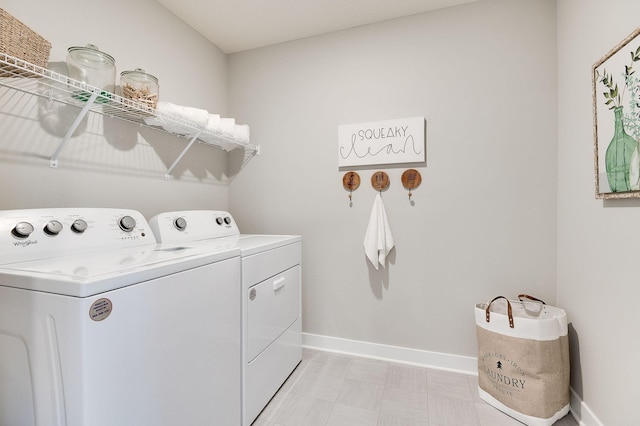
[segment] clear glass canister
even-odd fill
[[[97,46],[89,44],[84,47],[77,46],[68,48],[67,63],[69,76],[73,79],[101,89],[112,94],[115,90],[115,82],[116,74],[115,59],[110,55],[99,50]],[[79,91],[74,94],[74,98],[86,101],[88,99],[87,92]]]
[[[158,79],[154,76],[145,72],[143,69],[138,68],[133,71],[125,71],[121,73],[120,80],[120,84],[122,92],[122,96],[127,99],[130,99],[141,103],[145,106],[152,108],[156,108],[159,94],[159,86]]]

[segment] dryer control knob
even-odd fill
[[[183,217],[179,217],[174,220],[174,225],[176,229],[180,231],[184,231],[185,230],[187,226],[187,222],[185,218]]]
[[[83,233],[88,227],[88,226],[87,222],[81,219],[76,219],[71,226],[71,230],[76,233]]]
[[[231,218],[229,216],[225,216],[227,217],[224,217],[224,223],[228,225],[231,224]]]
[[[136,222],[134,218],[130,216],[126,215],[119,219],[119,225],[122,230],[126,232],[132,232],[136,225]]]
[[[222,225],[224,221],[222,217],[218,217],[216,218],[216,222],[218,225]]]
[[[12,231],[11,231],[13,235],[19,238],[27,238],[34,230],[34,226],[27,222],[20,222],[15,225],[15,226]]]
[[[54,236],[59,234],[62,230],[63,226],[59,221],[55,220],[51,220],[45,225],[44,230],[46,234]]]

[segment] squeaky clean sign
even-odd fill
[[[339,144],[338,151],[339,167],[421,162],[425,162],[425,117],[409,118],[338,126]]]

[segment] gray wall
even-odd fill
[[[78,111],[16,92],[0,89],[0,205],[0,209],[70,206],[135,208],[149,216],[168,210],[200,208],[227,208],[228,187],[220,182],[226,178],[226,154],[218,149],[198,144],[192,148],[178,165],[171,180],[164,180],[164,173],[187,144],[186,140],[91,113],[61,153],[58,169],[49,168],[48,159],[55,150]],[[227,108],[227,58],[221,51],[153,0],[134,1],[116,0],[107,2],[101,1],[60,0],[55,2],[2,0],[0,6],[52,43],[50,68],[65,73],[67,47],[92,43],[116,58],[117,73],[139,67],[158,77],[160,84],[160,99],[224,114]]]
[[[234,116],[251,124],[253,141],[262,146],[262,151],[231,184],[230,208],[244,232],[298,233],[303,236],[303,328],[306,333],[468,356],[477,355],[473,314],[474,304],[500,294],[512,296],[525,291],[555,303],[556,283],[556,9],[555,1],[486,1],[230,55],[229,109]],[[368,180],[375,169],[358,169],[362,182],[350,205],[341,181],[344,170],[338,170],[337,133],[338,125],[424,115],[427,121],[427,164],[417,166],[424,179],[410,203],[399,177],[408,166],[379,167],[389,173],[392,186],[382,195],[396,244],[387,269],[375,271],[365,259],[363,240],[375,193]]]
[[[633,305],[639,293],[634,265],[638,200],[604,201],[594,199],[591,97],[591,65],[636,28],[640,5],[636,0],[594,1],[562,0],[556,1],[482,1],[477,3],[230,56],[230,111],[252,123],[253,139],[264,147],[262,156],[252,162],[233,183],[229,205],[245,230],[268,232],[298,232],[304,236],[304,332],[473,356],[475,348],[470,305],[497,294],[529,291],[565,308],[571,324],[572,384],[576,413],[588,425],[635,425],[636,379],[639,375],[640,345],[635,337],[640,315]],[[424,178],[411,206],[398,180],[404,167],[386,169],[391,176],[391,188],[383,196],[397,245],[388,270],[376,272],[367,264],[361,247],[374,194],[367,181],[374,169],[358,170],[364,180],[350,209],[337,166],[337,126],[341,124],[423,115],[427,118],[427,166],[419,168]]]
[[[604,425],[627,425],[638,424],[637,404],[639,395],[637,380],[640,376],[640,341],[637,336],[640,313],[636,305],[640,291],[638,268],[640,230],[637,225],[640,202],[636,200],[595,200],[594,181],[591,82],[591,66],[640,25],[640,3],[636,0],[619,0],[603,2],[595,0],[559,0],[558,5],[558,77],[559,81],[558,188],[558,301],[566,310],[571,321],[572,387]],[[596,95],[601,96],[601,86]]]

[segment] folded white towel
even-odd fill
[[[193,131],[180,125],[179,120],[171,120],[175,118],[186,120],[195,125],[202,128],[206,127],[209,117],[208,111],[202,109],[178,105],[168,102],[159,101],[156,108],[159,114],[156,116],[145,119],[145,123],[149,125],[161,126],[168,131],[176,133],[189,133]]]
[[[250,129],[248,125],[244,124],[242,125],[235,125],[234,134],[234,139],[239,142],[246,143],[248,143],[250,139]]]
[[[364,240],[364,245],[366,256],[377,270],[379,264],[385,267],[386,257],[395,245],[384,206],[382,200],[380,193],[377,193],[371,213],[369,222]]]

